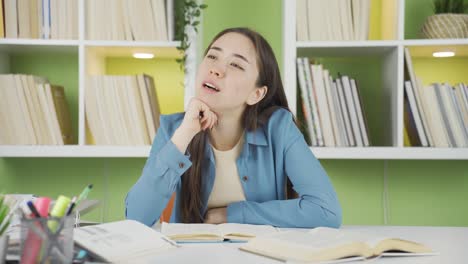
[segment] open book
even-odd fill
[[[130,220],[121,221],[108,223],[97,225],[82,227],[74,229],[74,241],[81,247],[90,252],[92,256],[104,261],[114,263],[133,263],[149,261],[156,255],[162,251],[170,249],[177,246],[174,242],[155,230],[139,222]]]
[[[343,262],[349,260],[365,259],[384,256],[406,256],[429,255],[437,254],[429,248],[421,244],[406,240],[395,238],[377,238],[369,234],[360,233],[355,231],[344,230],[322,227],[318,227],[307,232],[295,231],[283,231],[272,234],[254,238],[239,248],[242,250],[286,261],[311,262],[332,261],[326,263],[339,262]]]
[[[173,240],[180,242],[221,242],[227,240],[232,242],[237,241],[247,241],[250,239],[260,235],[264,235],[277,232],[275,227],[267,225],[258,225],[240,224],[228,223],[216,225],[214,224],[188,224],[170,223],[162,222],[161,232]]]

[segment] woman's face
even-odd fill
[[[248,104],[251,105],[256,103],[261,100],[266,92],[266,87],[261,88],[257,88],[255,84],[259,73],[257,64],[255,47],[249,39],[243,35],[238,33],[227,33],[219,38],[213,43],[199,66],[196,79],[195,88],[196,97],[203,101],[214,111],[220,113],[243,111]]]

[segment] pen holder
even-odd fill
[[[67,216],[60,218],[53,217],[43,218],[22,218],[21,223],[21,263],[29,264],[30,263],[71,263],[73,256],[73,231],[75,220],[75,216]]]

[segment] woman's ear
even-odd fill
[[[256,88],[252,91],[248,98],[247,103],[249,105],[254,105],[262,100],[266,95],[268,90],[267,86],[261,86],[263,87]]]

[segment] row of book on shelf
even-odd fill
[[[73,140],[70,115],[67,102],[65,96],[64,87],[52,84],[45,78],[37,76],[18,74],[0,74],[0,97],[2,101],[0,105],[0,145],[12,145],[16,144],[27,145],[56,145],[71,144]]]
[[[330,74],[329,70],[323,68],[323,65],[317,65],[311,64],[309,58],[297,58],[297,74],[299,86],[300,101],[299,105],[302,109],[306,126],[306,138],[310,139],[310,145],[315,146],[338,147],[368,147],[370,144],[367,122],[360,94],[356,80],[347,76],[340,76],[334,79]]]
[[[370,0],[329,0],[325,1],[321,0],[297,0],[296,13],[296,33],[298,41],[330,40],[334,41],[347,40],[367,40],[369,32]]]
[[[167,12],[165,0],[141,0],[137,1],[129,0],[99,0],[101,1],[88,0],[86,8],[86,23],[87,38],[93,40],[118,40],[137,41],[150,40],[167,41],[172,39],[172,21]]]
[[[167,14],[166,4],[165,0],[141,0],[137,1],[127,0],[85,0],[86,6],[85,10],[87,39],[94,40],[123,40],[134,41],[150,40],[167,41],[172,39],[172,20]],[[0,38],[50,39],[78,39],[78,0],[0,0]]]
[[[101,75],[91,76],[87,79],[87,83],[85,93],[85,103],[86,121],[96,145],[150,145],[159,125],[159,120],[160,112],[153,77],[143,74],[134,76],[119,76]]]
[[[89,76],[85,92],[85,113],[87,125],[92,137],[91,143],[98,145],[150,145],[158,129],[160,112],[153,77],[144,74],[128,76]],[[37,76],[21,74],[0,74],[0,97],[2,101],[0,108],[0,145],[61,145],[74,143],[71,117],[63,86],[50,84],[47,78]]]
[[[0,0],[0,37],[13,38],[42,39],[78,39],[78,0]]]
[[[406,76],[404,86],[404,103],[405,141],[405,145],[410,146],[437,147],[468,147],[468,86],[464,83],[460,83],[454,86],[447,83],[435,83],[424,86],[422,80],[416,76],[413,68],[412,61],[409,49],[405,47]]]

